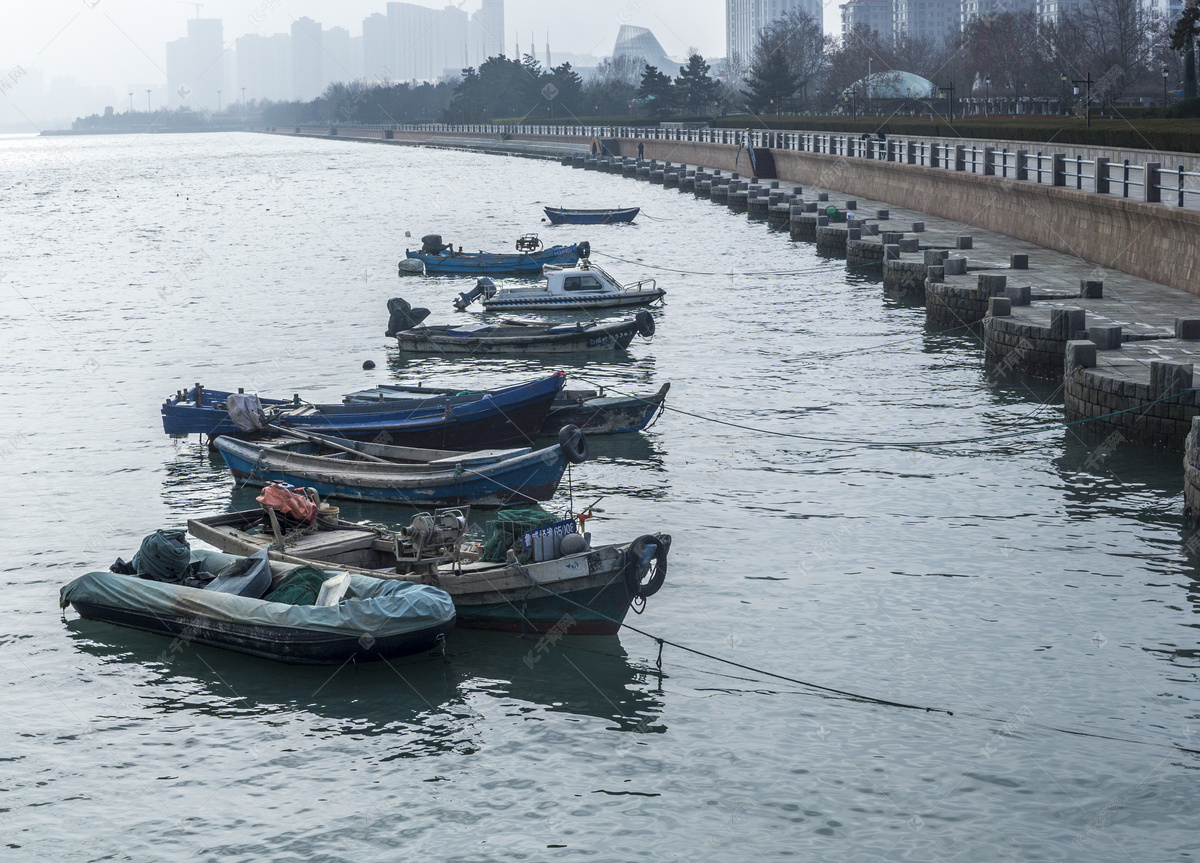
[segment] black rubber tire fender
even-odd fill
[[[578,426],[569,424],[563,426],[559,432],[559,443],[566,458],[571,464],[580,464],[586,461],[590,454],[590,447],[586,436]]]
[[[635,317],[638,333],[645,338],[650,338],[655,334],[656,328],[656,324],[653,315],[648,311],[643,309],[637,313]]]
[[[667,570],[667,561],[671,540],[669,536],[643,535],[634,540],[626,550],[623,577],[628,591],[632,597],[645,600],[657,593],[665,581]],[[649,581],[643,583],[643,579],[651,568],[651,562],[641,564],[648,546],[653,546],[653,572]]]

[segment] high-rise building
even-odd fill
[[[389,55],[389,40],[388,17],[380,13],[374,13],[363,20],[362,46],[363,54],[363,69],[364,77],[369,80],[393,80],[396,76],[396,71],[393,65],[394,61]]]
[[[462,68],[469,65],[468,36],[468,14],[453,5],[437,10],[415,4],[394,2],[387,4],[389,66],[397,80],[433,81],[451,74],[457,75]]]
[[[727,34],[727,58],[735,58],[743,64],[749,64],[752,60],[759,33],[773,22],[792,12],[808,13],[823,30],[823,3],[819,0],[726,0]]]
[[[292,98],[300,100],[310,100],[321,94],[325,86],[324,71],[324,50],[322,24],[306,17],[301,17],[291,25],[291,48]]]
[[[893,33],[896,38],[903,37],[931,39],[938,46],[943,45],[945,39],[959,31],[962,13],[960,0],[893,0]]]
[[[848,0],[841,8],[842,27],[841,31],[843,40],[854,27],[864,25],[876,32],[887,42],[891,42],[893,31],[893,0]],[[979,2],[979,0],[964,0],[964,2]]]
[[[291,36],[285,33],[265,37],[251,33],[236,40],[236,67],[237,95],[240,101],[242,97],[241,88],[245,88],[245,100],[250,101],[285,101],[291,99]]]
[[[197,109],[212,112],[217,110],[219,103],[229,99],[230,93],[225,71],[227,59],[223,39],[222,23],[220,19],[196,19],[187,20],[187,36],[167,44],[167,70],[170,105],[176,107],[187,105]]]
[[[361,70],[354,69],[351,57],[351,39],[349,31],[344,28],[336,26],[325,29],[322,35],[323,55],[323,87],[334,82],[348,82],[361,78]]]
[[[964,28],[968,22],[976,18],[999,15],[1006,13],[1018,14],[1037,10],[1039,0],[961,0],[960,9],[960,28]]]
[[[468,54],[471,65],[477,66],[491,57],[504,55],[504,0],[482,0],[482,6],[471,18],[468,30]]]

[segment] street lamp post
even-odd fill
[[[985,116],[989,116],[990,104],[990,87],[991,81],[990,74],[985,76],[985,103],[984,107],[985,111]]]
[[[1086,126],[1090,128],[1090,87],[1095,82],[1090,78],[1090,69],[1086,74],[1086,79],[1077,79],[1072,81],[1074,88],[1073,92],[1076,96],[1080,95],[1080,84],[1086,85],[1085,104],[1085,118]]]
[[[151,112],[150,101],[151,89],[147,89],[146,92],[147,96],[148,112],[149,114]]]
[[[865,84],[866,91],[865,94],[866,104],[865,113],[870,110],[871,94],[871,68],[872,58],[868,57],[868,75]]]
[[[1065,115],[1066,113],[1066,87],[1067,77],[1065,73],[1060,75],[1061,85],[1060,114]]]
[[[133,92],[130,90],[128,94],[130,99],[130,113],[132,114],[134,109],[133,106]]]
[[[951,121],[954,119],[954,108],[953,99],[954,87],[952,84],[948,86],[938,88],[941,93],[947,98],[947,112]]]
[[[1167,93],[1167,85],[1169,73],[1166,65],[1164,64],[1161,71],[1163,82],[1163,108],[1167,107],[1168,96]]]

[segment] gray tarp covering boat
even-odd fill
[[[435,587],[350,573],[346,599],[332,606],[290,605],[177,585],[108,572],[92,572],[75,579],[60,590],[60,605],[71,605],[84,617],[177,637],[186,642],[210,645],[295,664],[338,664],[403,656],[433,648],[439,636],[452,629],[455,618],[454,604],[445,592]],[[239,558],[217,552],[193,551],[193,559],[212,572]],[[272,563],[272,572],[278,582],[295,566]]]

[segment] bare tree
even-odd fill
[[[832,37],[825,36],[821,25],[809,13],[792,11],[771,23],[763,33],[760,48],[780,52],[786,61],[789,71],[795,80],[801,106],[807,107],[810,93],[824,73],[828,64],[828,55],[834,44]]]

